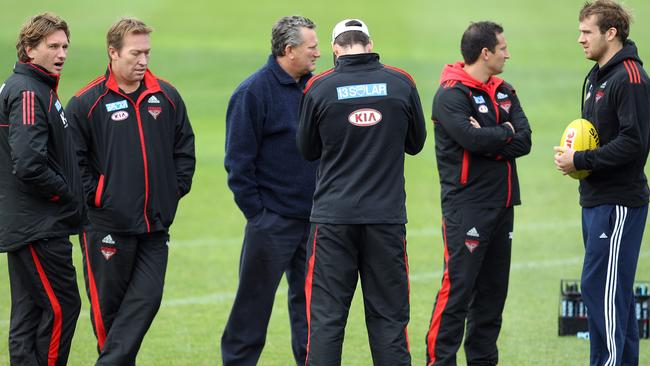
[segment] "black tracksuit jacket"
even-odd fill
[[[0,88],[0,252],[13,251],[37,239],[67,236],[78,231],[82,216],[82,187],[75,156],[72,131],[57,94],[59,76],[51,74],[35,64],[19,62],[15,65],[13,73]]]
[[[66,109],[66,113],[75,131],[80,169],[84,187],[86,201],[89,207],[88,216],[93,229],[126,234],[140,234],[168,229],[174,218],[179,199],[189,192],[195,167],[194,136],[183,101],[176,89],[147,70],[143,81],[145,89],[135,101],[120,90],[109,66],[105,75],[97,78],[71,98]]]
[[[301,102],[300,121],[297,135],[298,149],[307,160],[320,160],[311,218],[311,222],[334,224],[406,224],[404,177],[404,153],[415,155],[422,149],[426,138],[426,129],[418,93],[413,80],[407,73],[399,69],[381,64],[376,53],[340,56],[335,67],[314,77],[308,82]]]
[[[597,63],[587,75],[582,116],[593,124],[598,132],[601,147],[595,150],[580,152],[574,154],[574,164],[577,170],[587,169],[593,171],[588,177],[580,181],[580,204],[584,207],[592,207],[604,204],[616,204],[632,207],[639,207],[648,203],[649,191],[644,169],[648,154],[650,133],[650,82],[639,58],[636,47],[632,41],[627,41],[622,49],[605,65],[600,69]]]
[[[434,124],[437,162],[441,186],[441,198],[443,213],[448,209],[467,207],[483,208],[508,207],[520,204],[520,194],[515,159],[529,153],[531,148],[531,130],[514,89],[501,79],[493,76],[484,84],[474,79],[463,70],[464,63],[458,62],[444,67],[441,77],[441,84],[433,100],[432,117]],[[470,116],[474,117],[483,128],[474,128],[469,121]],[[510,122],[515,129],[515,133],[503,123]]]

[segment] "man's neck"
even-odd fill
[[[598,59],[597,62],[600,69],[604,66],[623,48],[623,44],[619,42],[615,42],[617,43],[613,43],[603,55],[603,56]]]
[[[138,81],[132,82],[121,81],[116,78],[116,82],[117,82],[119,88],[123,91],[128,94],[135,92],[140,86],[142,81]]]
[[[286,56],[279,56],[275,58],[277,62],[284,71],[288,74],[298,83],[300,79],[303,75],[298,72],[292,67],[291,62]]]
[[[464,70],[471,76],[475,79],[485,84],[489,79],[492,75],[478,62],[473,63],[475,64],[469,65],[465,65]]]

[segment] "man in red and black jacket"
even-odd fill
[[[495,75],[500,74],[509,55],[501,26],[492,22],[478,22],[470,25],[462,37],[461,50],[465,62],[444,66],[440,86],[434,98],[432,116],[435,126],[436,154],[441,187],[442,222],[445,264],[441,288],[438,293],[426,339],[428,365],[455,365],[457,351],[463,338],[466,318],[465,350],[468,364],[494,365],[498,360],[496,342],[500,330],[502,313],[507,293],[514,215],[513,206],[520,204],[519,189],[515,159],[529,153],[531,146],[531,130],[514,89]]]
[[[72,132],[57,93],[58,82],[66,58],[69,41],[69,30],[65,21],[52,13],[44,13],[31,18],[21,29],[17,46],[19,62],[15,65],[13,73],[0,88],[0,252],[7,252],[11,294],[11,318],[9,334],[9,357],[11,365],[66,365],[81,304],[72,259],[72,245],[68,237],[79,230],[83,213],[81,181],[75,155]]]
[[[168,256],[169,228],[173,221],[180,198],[189,192],[195,167],[194,137],[184,103],[176,89],[148,71],[151,28],[135,18],[122,18],[109,29],[107,39],[110,64],[105,75],[96,79],[77,93],[70,101],[66,111],[77,134],[79,163],[85,191],[89,223],[80,237],[83,254],[86,285],[91,304],[91,319],[98,342],[99,357],[97,365],[133,365],[140,345],[160,305]]]
[[[344,331],[351,302],[359,277],[362,283],[369,339],[374,365],[411,365],[407,329],[410,314],[408,268],[406,241],[406,221],[404,164],[405,154],[415,155],[423,148],[426,137],[426,127],[416,86],[410,75],[403,70],[380,63],[378,54],[372,52],[373,47],[367,26],[359,19],[347,19],[336,24],[332,37],[332,46],[336,59],[336,67],[312,78],[308,83],[302,100],[297,140],[299,151],[308,160],[320,160],[310,220],[312,224],[307,249],[308,266],[306,284],[308,332],[307,364],[311,366],[326,365],[340,365]]]

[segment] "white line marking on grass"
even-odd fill
[[[176,307],[190,305],[200,305],[216,303],[226,301],[230,301],[235,297],[235,293],[231,292],[225,292],[201,296],[176,299],[163,300],[162,307]],[[514,263],[511,266],[511,271],[545,268],[555,268],[570,265],[574,265],[582,263],[584,257],[572,257],[572,258]],[[410,274],[410,282],[428,281],[432,279],[439,279],[442,274],[440,271]],[[282,285],[277,289],[276,296],[286,296],[287,289],[286,285]],[[640,252],[639,259],[650,256],[650,251]]]

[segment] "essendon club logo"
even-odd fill
[[[158,106],[148,106],[147,109],[148,109],[148,113],[156,120],[161,113],[162,111],[162,107]]]
[[[374,109],[366,108],[362,108],[364,109],[359,109],[351,113],[348,117],[348,121],[352,124],[356,126],[365,127],[372,126],[378,123],[382,120],[382,114],[378,111]]]
[[[507,113],[509,113],[510,109],[512,104],[511,101],[501,101],[503,102],[499,102],[500,107]]]
[[[465,241],[465,245],[470,252],[471,254],[479,245],[479,240],[473,239],[466,239]]]
[[[106,260],[110,260],[112,256],[116,254],[117,249],[114,247],[103,246],[99,249]]]

